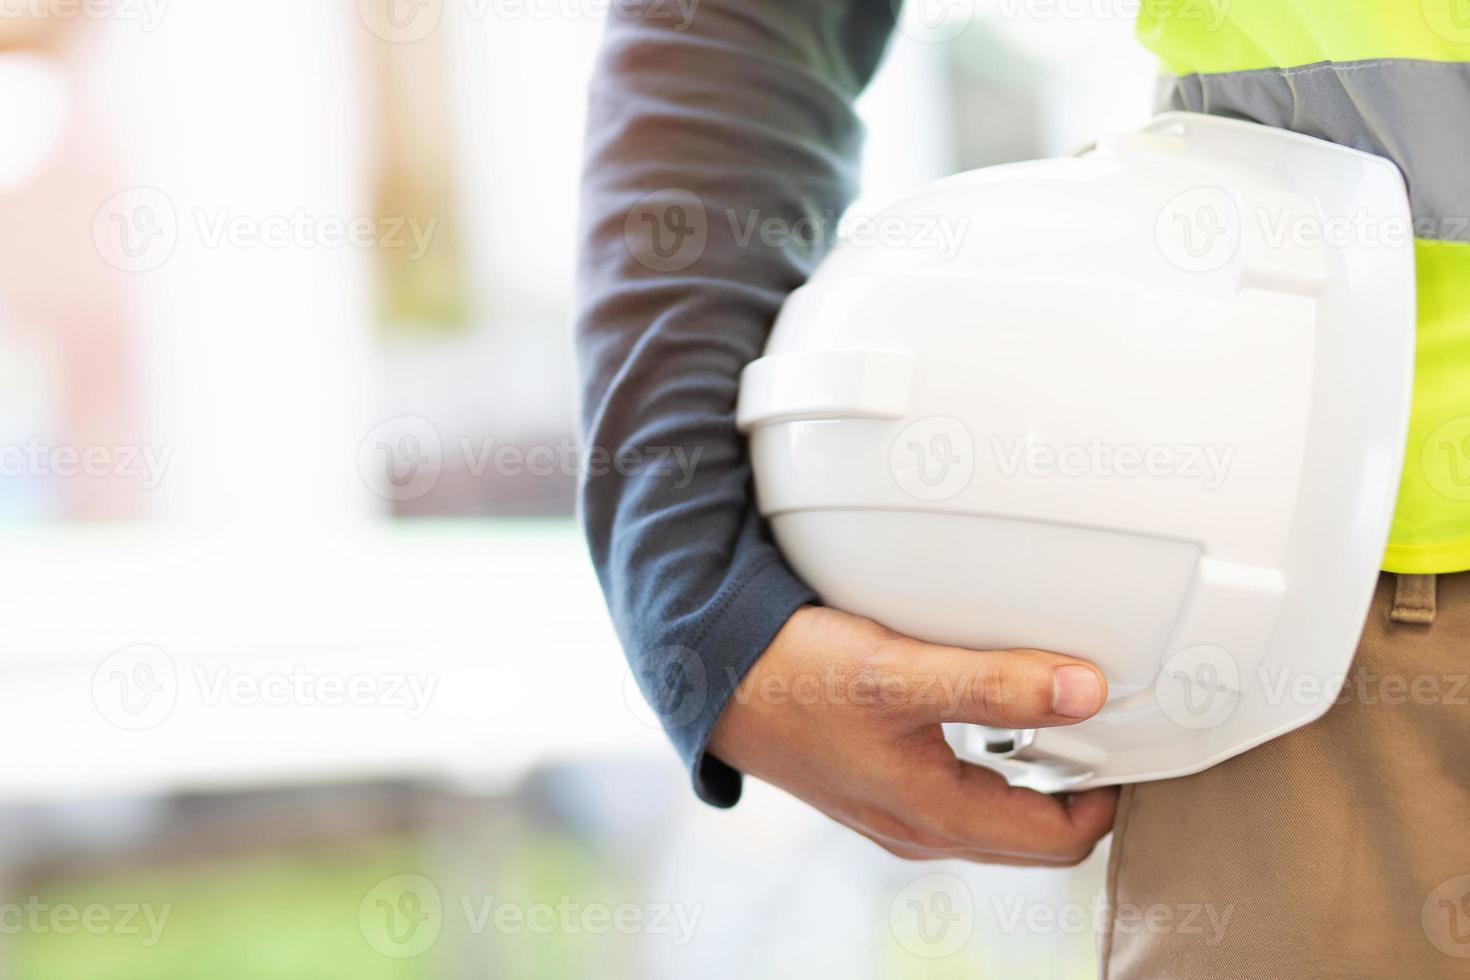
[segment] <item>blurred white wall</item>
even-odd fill
[[[172,448],[171,473],[153,502],[155,516],[208,524],[317,525],[364,519],[381,509],[362,489],[356,465],[358,443],[374,423],[370,252],[325,244],[328,225],[373,215],[368,183],[366,78],[361,63],[361,24],[351,6],[257,0],[246,15],[233,3],[174,2],[156,31],[118,20],[99,22],[98,59],[89,65],[84,82],[109,106],[110,140],[118,151],[117,197],[101,203],[96,234],[137,295],[142,343],[139,355],[151,440]]]

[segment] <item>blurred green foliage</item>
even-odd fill
[[[35,899],[53,908],[64,904],[80,909],[97,902],[115,909],[144,905],[168,915],[158,936],[140,915],[138,931],[65,932],[50,929],[22,930],[8,940],[9,960],[15,977],[29,980],[304,980],[424,980],[435,975],[433,950],[415,959],[394,959],[376,952],[364,939],[357,920],[360,901],[375,883],[415,865],[410,847],[393,844],[358,852],[317,855],[305,853],[201,862],[160,871],[117,873],[88,880],[32,885]]]
[[[637,893],[630,880],[584,842],[519,825],[508,842],[501,826],[495,841],[379,842],[328,853],[297,851],[173,863],[166,867],[110,873],[89,878],[31,882],[26,896],[5,896],[10,908],[40,905],[44,919],[53,910],[104,906],[116,917],[136,907],[151,910],[153,919],[139,913],[124,927],[90,931],[73,926],[11,929],[0,964],[0,977],[9,965],[16,980],[420,980],[464,974],[535,980],[637,976],[639,936],[577,932],[500,931],[491,912],[503,904],[556,906],[574,895],[577,906],[624,903]],[[442,900],[439,936],[422,955],[401,957],[382,952],[384,933],[367,934],[360,916],[381,882],[405,875],[422,875],[432,881]]]

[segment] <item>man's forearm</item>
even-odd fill
[[[619,633],[641,684],[708,801],[728,805],[739,796],[739,776],[702,752],[711,730],[733,689],[793,611],[814,597],[781,561],[751,499],[749,466],[733,415],[740,370],[761,351],[779,305],[807,276],[831,239],[831,222],[854,194],[861,130],[851,104],[874,70],[893,25],[890,0],[702,0],[687,19],[668,0],[654,0],[638,16],[614,15],[592,83],[583,201],[577,335],[582,378],[584,436],[595,457],[583,484],[582,504],[592,554]]]

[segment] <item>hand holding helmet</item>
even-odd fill
[[[1106,683],[1098,669],[1075,658],[1034,651],[972,651],[928,644],[901,636],[868,620],[831,609],[808,607],[793,616],[732,697],[710,743],[711,752],[734,767],[786,789],[896,855],[917,860],[956,858],[1003,864],[1069,865],[1084,859],[1111,826],[1117,793],[1113,788],[1059,796],[1010,787],[999,773],[958,760],[945,740],[941,725],[954,722],[1025,730],[1072,723],[1095,713],[1106,697]]]

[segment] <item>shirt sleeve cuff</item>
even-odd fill
[[[669,732],[690,771],[696,794],[705,802],[722,809],[734,806],[740,798],[743,778],[739,772],[707,751],[707,744],[715,726],[734,691],[789,618],[797,610],[816,601],[815,593],[792,573],[775,554],[744,577],[732,582],[718,601],[718,610],[692,645],[704,672],[704,689],[698,713],[687,724]]]

